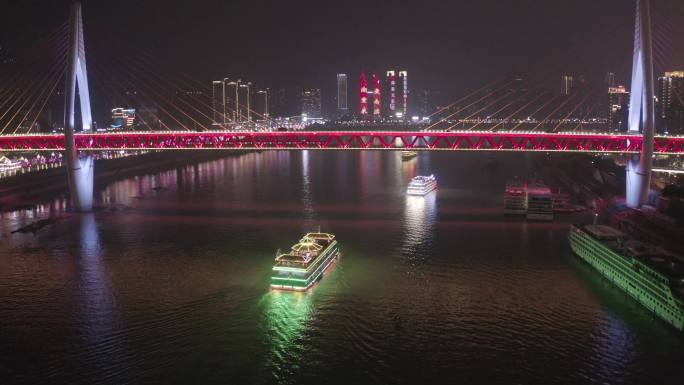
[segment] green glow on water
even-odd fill
[[[263,327],[270,351],[267,364],[275,368],[281,367],[292,360],[303,356],[303,340],[315,310],[310,293],[271,290],[262,297],[261,301],[264,311]]]

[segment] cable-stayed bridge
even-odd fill
[[[601,93],[585,85],[570,95],[553,95],[516,79],[489,84],[457,100],[430,116],[430,122],[416,130],[398,123],[381,125],[373,122],[365,123],[365,131],[316,126],[316,130],[295,132],[275,130],[267,115],[259,118],[267,123],[260,127],[251,121],[250,106],[228,103],[219,112],[198,83],[186,77],[169,79],[156,70],[148,54],[125,55],[115,52],[100,63],[95,60],[95,82],[90,84],[80,1],[72,2],[70,22],[45,42],[44,54],[55,59],[54,65],[43,66],[34,62],[29,72],[14,74],[11,84],[2,88],[3,98],[0,102],[0,151],[65,151],[70,189],[75,209],[88,210],[92,205],[93,169],[93,152],[116,150],[390,150],[461,151],[568,152],[632,154],[627,169],[627,203],[636,208],[647,200],[653,155],[684,155],[684,137],[655,134],[653,55],[649,0],[637,0],[632,79],[629,117],[625,116],[627,133],[606,132],[596,127],[599,123],[591,117],[600,105]],[[91,93],[104,93],[104,99],[127,101],[146,107],[147,115],[139,115],[145,131],[93,133]],[[64,97],[64,134],[33,132],[50,98],[56,95]],[[248,116],[247,121],[232,121],[216,130],[216,114],[222,114],[227,123],[227,116]],[[118,67],[128,75],[114,80],[111,70]],[[56,91],[65,76],[66,80],[64,93]],[[183,84],[183,89],[173,88],[170,84]],[[109,46],[105,51],[116,51]]]

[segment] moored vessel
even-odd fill
[[[681,259],[658,248],[632,239],[618,230],[608,226],[598,225],[572,225],[569,238],[572,251],[621,289],[650,311],[680,331],[684,331],[684,263]]]
[[[303,291],[308,289],[321,279],[327,269],[339,255],[338,243],[333,234],[317,232],[310,232],[305,235],[286,253],[277,252],[276,261],[271,279],[271,288],[275,289]]]
[[[503,211],[505,215],[525,215],[527,210],[527,204],[526,187],[521,181],[515,181],[507,183],[504,198],[504,206]]]
[[[526,188],[527,204],[526,219],[540,221],[552,221],[554,217],[553,206],[553,200],[551,192],[547,186],[539,182],[529,182]]]

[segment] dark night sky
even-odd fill
[[[629,78],[634,2],[625,0],[477,0],[389,2],[369,1],[250,1],[203,0],[183,1],[161,0],[84,0],[87,45],[97,43],[99,35],[112,36],[151,53],[159,61],[200,80],[237,75],[264,85],[305,85],[333,89],[335,72],[347,72],[356,75],[361,69],[382,71],[391,68],[407,69],[413,88],[443,89],[444,93],[457,95],[483,84],[512,75],[536,76],[547,75],[553,80],[563,72],[580,73],[599,80],[607,71],[615,71],[623,83]],[[0,44],[15,52],[55,28],[68,17],[68,0],[6,0],[3,7]],[[684,0],[653,0],[658,43],[672,51],[657,61],[659,71],[672,66],[684,68]]]

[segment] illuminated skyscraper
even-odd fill
[[[359,113],[362,118],[367,117],[369,112],[368,107],[368,86],[364,71],[360,74],[359,85]]]
[[[239,120],[238,114],[239,110],[240,96],[239,90],[240,80],[235,81],[231,81],[225,84],[226,106],[226,112],[228,116],[228,120],[232,120],[234,122],[238,122]]]
[[[381,110],[381,97],[380,80],[377,74],[373,73],[372,76],[373,98],[373,119],[382,119]]]
[[[574,81],[573,76],[569,75],[563,75],[561,80],[561,94],[564,95],[569,95],[572,93],[574,85]]]
[[[408,118],[408,99],[409,95],[407,75],[407,71],[404,70],[399,72],[399,76],[402,81],[402,113],[404,118]]]
[[[316,118],[320,119],[322,117],[322,113],[321,90],[318,88],[306,88],[301,90],[299,97],[301,106],[301,115],[310,118]]]
[[[609,129],[614,131],[627,132],[627,125],[629,98],[630,95],[623,85],[616,87],[608,87],[608,111],[607,116]]]
[[[660,130],[662,132],[666,132],[670,134],[684,134],[684,71],[674,71],[672,72],[665,72],[659,79],[658,101],[657,105]]]
[[[213,81],[212,86],[212,99],[213,121],[213,125],[219,125],[224,123],[223,111],[225,110],[225,85],[224,81]]]
[[[348,114],[348,78],[346,74],[337,74],[337,108],[339,116],[343,116]]]
[[[269,116],[269,90],[267,89],[265,90],[260,90],[256,92],[255,97],[255,105],[256,121],[263,121],[268,120]]]
[[[397,91],[396,75],[395,71],[391,70],[386,72],[386,76],[387,80],[389,98],[388,113],[389,116],[394,116],[396,110],[397,104],[397,100],[396,89]]]
[[[390,70],[386,72],[389,97],[389,105],[387,111],[388,116],[394,118],[404,118],[408,116],[408,100],[409,92],[408,88],[407,71],[398,71]]]

